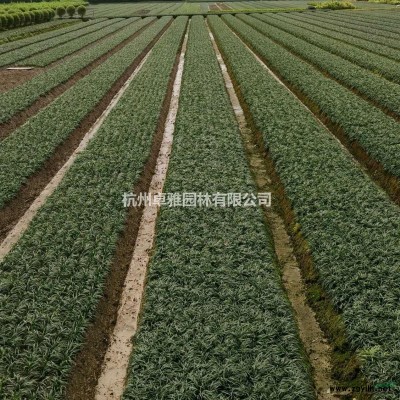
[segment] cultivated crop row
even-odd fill
[[[39,53],[16,63],[17,65],[26,66],[45,66],[64,57],[69,55],[94,42],[134,22],[138,18],[129,18],[131,19],[116,20],[119,21],[92,33],[87,34],[76,39],[69,41],[64,44]]]
[[[75,354],[81,347],[86,327],[93,317],[97,304],[103,293],[104,283],[112,261],[118,236],[124,225],[126,211],[122,206],[122,192],[131,190],[138,181],[149,155],[176,55],[186,24],[186,18],[177,19],[153,50],[144,66],[88,146],[68,172],[63,181],[35,218],[27,232],[1,266],[1,301],[2,323],[0,327],[2,343],[0,398],[61,399]]]
[[[398,83],[400,82],[400,75],[399,64],[395,61],[370,52],[324,36],[319,34],[314,33],[299,27],[292,26],[265,15],[254,15],[259,19],[268,23],[267,27],[271,27],[270,31],[274,31],[274,27],[280,29],[281,34],[285,31],[290,32],[293,36],[292,42],[298,42],[298,40],[305,39],[302,41],[316,46],[329,52],[337,55],[363,68],[368,69],[376,74],[380,74],[384,77]]]
[[[276,16],[276,18],[282,21],[334,39],[339,40],[371,52],[400,61],[400,44],[398,41],[385,38],[380,38],[376,35],[363,33],[352,29],[348,29],[341,27],[334,26],[325,22],[316,21],[313,19],[304,18],[290,15],[291,16]]]
[[[337,36],[341,41],[358,39],[352,43],[360,47],[377,52],[381,49],[388,49],[390,56],[392,57],[394,49],[400,49],[400,45],[398,41],[400,38],[394,39],[378,36],[382,31],[378,29],[370,29],[368,33],[354,28],[351,24],[347,27],[337,25],[329,22],[325,19],[321,19],[316,16],[311,16],[307,14],[302,15],[298,14],[291,14],[290,16],[286,15],[284,17],[289,17],[292,22],[297,21],[306,23],[309,29],[315,29],[322,28],[321,30],[315,31],[329,36],[333,34]],[[381,45],[377,47],[374,43]],[[389,49],[391,46],[393,49]]]
[[[333,80],[326,77],[307,63],[294,56],[289,52],[264,36],[240,20],[251,18],[246,16],[235,18],[231,16],[226,16],[222,18],[256,50],[281,77],[304,96],[311,101],[314,110],[326,116],[335,124],[340,127],[351,141],[357,141],[371,157],[379,161],[387,171],[400,178],[400,162],[397,152],[396,143],[399,143],[400,133],[400,128],[398,123],[368,102],[362,99]]]
[[[71,40],[76,40],[77,37],[83,36],[95,31],[101,30],[105,28],[110,25],[117,23],[120,20],[116,19],[111,19],[87,26],[82,28],[77,31],[67,33],[45,41],[46,42],[36,42],[30,45],[5,53],[0,56],[0,66],[8,65],[24,59],[42,51],[44,46],[47,49],[63,44]]]
[[[303,356],[291,308],[281,286],[279,272],[275,263],[270,240],[260,210],[255,207],[200,208],[162,207],[157,225],[155,252],[150,263],[140,327],[135,338],[130,370],[124,399],[177,398],[182,394],[185,398],[230,399],[248,398],[261,399],[267,393],[272,398],[313,399],[312,385]],[[202,17],[198,16],[191,19],[178,114],[175,127],[173,147],[164,193],[207,193],[226,192],[255,193],[243,148],[240,135],[218,63]]]
[[[106,19],[97,19],[99,20],[94,20],[83,23],[80,22],[60,29],[48,32],[43,33],[35,36],[20,40],[0,45],[0,54],[21,48],[26,46],[38,44],[36,43],[56,38],[57,36],[61,36],[99,23],[104,21]]]
[[[362,15],[358,14],[353,15],[350,17],[354,17],[354,21],[359,25],[363,24],[367,25],[368,24],[375,23],[389,27],[393,27],[400,30],[397,24],[399,20],[397,12],[393,12],[393,8],[392,10],[384,13],[376,11],[372,13],[364,13]],[[349,21],[348,20],[350,16],[339,12],[333,15],[329,15],[328,18],[334,19],[342,16],[345,21]],[[385,21],[388,23],[385,25]]]
[[[301,104],[260,65],[242,43],[218,17],[210,17],[210,22],[251,114],[256,127],[262,134],[265,144],[294,212],[294,220],[287,219],[296,238],[301,231],[305,241],[301,250],[303,257],[310,257],[319,276],[319,281],[328,294],[336,310],[341,313],[352,350],[356,352],[362,363],[362,368],[370,382],[375,383],[399,380],[400,337],[398,323],[398,300],[400,296],[400,237],[400,210],[376,186],[343,150],[339,143],[307,112]],[[398,390],[376,398],[397,399],[399,394]]]
[[[237,16],[242,20],[265,35],[266,35],[300,57],[314,65],[351,89],[355,89],[360,93],[367,97],[372,101],[400,116],[400,88],[398,84],[389,81],[372,72],[359,67],[344,59],[309,43],[306,34],[303,35],[304,39],[300,39],[293,34],[285,32],[292,31],[291,27],[280,29],[275,28],[263,18],[261,23],[258,19],[247,16]]]
[[[8,30],[0,32],[0,44],[13,41],[32,36],[49,31],[62,28],[64,26],[78,23],[77,20],[70,21],[60,20],[54,20],[38,25],[32,25],[19,28],[15,28],[11,30]]]
[[[146,18],[129,25],[110,37],[93,47],[38,75],[34,77],[25,83],[5,93],[0,93],[0,123],[6,122],[18,112],[23,110],[30,105],[41,96],[45,94],[50,90],[66,81],[79,71],[101,56],[107,53],[151,22],[154,21],[154,18]]]
[[[27,178],[38,169],[53,152],[57,146],[65,140],[79,125],[84,117],[95,107],[111,88],[113,84],[145,49],[170,21],[171,17],[163,17],[150,27],[141,35],[110,57],[102,64],[82,79],[60,96],[51,104],[29,120],[11,135],[2,141],[2,145],[0,149],[0,163],[2,167],[0,173],[0,207],[13,197]]]
[[[329,15],[328,20],[338,25],[347,24],[352,24],[355,29],[362,30],[368,33],[372,30],[379,29],[379,35],[384,36],[395,39],[399,37],[400,31],[397,21],[390,22],[390,19],[387,17],[376,18],[368,15],[357,15],[353,12],[351,16],[347,15],[339,14],[334,13]]]
[[[391,11],[381,12],[367,13],[364,17],[363,15],[365,21],[371,22],[372,21],[384,25],[388,27],[394,27],[397,29],[396,30],[400,31],[398,24],[400,20],[398,12],[393,12],[393,8]],[[387,25],[385,25],[385,20],[387,23]]]
[[[157,14],[162,12],[171,6],[171,4],[150,3],[141,2],[137,3],[113,4],[111,6],[103,4],[97,5],[91,9],[89,7],[89,13],[92,9],[96,17],[111,17],[130,16],[152,14]]]

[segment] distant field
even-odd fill
[[[307,11],[307,1],[282,1],[106,3],[88,6],[87,20],[64,18],[0,32],[0,400],[181,400],[334,400],[340,396],[360,400],[398,400],[400,396],[400,9],[390,5],[356,2],[357,10]]]
[[[157,15],[205,14],[209,13],[228,12],[276,12],[282,10],[288,11],[295,10],[306,10],[308,6],[308,1],[304,0],[273,0],[269,1],[260,1],[212,2],[164,2],[160,3],[154,2],[126,3],[104,3],[89,6],[87,15],[91,17],[107,17]],[[354,3],[357,9],[394,9],[393,5],[360,1]]]

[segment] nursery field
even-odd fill
[[[129,3],[123,2],[91,4],[88,8],[87,15],[96,18],[105,17],[167,15],[191,15],[202,14],[235,13],[268,12],[272,13],[285,11],[285,12],[305,10],[308,9],[310,1],[306,0],[251,0],[249,1],[232,1],[212,2],[202,1],[180,2],[167,1],[163,2],[148,2],[144,1],[135,3]],[[382,2],[352,1],[353,6],[358,10],[379,9],[386,10],[394,9],[396,0],[391,0],[387,0],[393,4],[387,4]]]
[[[0,32],[0,400],[64,400],[237,399],[306,400],[361,399],[394,400],[400,398],[400,13],[393,5],[357,2],[356,9],[331,11],[308,10],[306,1],[284,0],[278,1],[163,3],[108,3],[89,5],[86,20],[64,18]],[[276,12],[246,12],[252,10],[275,8]]]

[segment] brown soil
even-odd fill
[[[220,10],[229,10],[233,9],[231,7],[224,3],[217,3],[218,6]]]
[[[263,207],[265,220],[272,234],[277,261],[282,270],[283,284],[295,314],[301,340],[312,368],[317,397],[320,400],[334,400],[334,396],[327,393],[327,389],[333,385],[331,359],[332,350],[318,323],[314,312],[308,304],[306,297],[306,288],[301,276],[300,267],[294,254],[294,250],[289,237],[286,231],[284,221],[280,216],[273,201],[272,207]],[[266,164],[264,145],[257,140],[257,135],[250,127],[247,121],[246,114],[241,105],[235,89],[239,89],[237,83],[233,81],[226,65],[212,35],[211,36],[224,78],[227,91],[229,95],[239,126],[250,169],[257,188],[258,192],[272,192],[272,180]]]
[[[211,4],[213,5],[209,5],[209,10],[212,11],[220,11],[220,9],[218,5],[216,4]]]
[[[108,58],[120,50],[128,43],[133,40],[152,24],[156,21],[154,20],[148,24],[105,54],[95,60],[79,71],[63,83],[50,90],[46,95],[42,96],[24,110],[16,114],[7,122],[0,124],[0,140],[6,137],[23,124],[30,118],[39,112],[40,110],[48,105],[59,96],[71,87],[78,81],[88,74],[101,64]],[[23,71],[27,73],[31,71]]]
[[[95,398],[96,387],[102,368],[103,360],[110,342],[115,324],[126,275],[132,258],[143,209],[144,208],[130,208],[127,214],[124,230],[117,243],[117,249],[105,285],[104,294],[98,305],[93,323],[88,328],[82,349],[76,358],[66,391],[66,399],[71,400],[90,400]],[[159,118],[157,129],[154,136],[150,154],[139,181],[135,186],[133,193],[147,192],[154,173],[158,155],[162,141],[164,129],[172,94],[174,80],[177,70],[180,52],[178,52],[170,78],[168,89],[162,107]]]
[[[0,71],[0,93],[5,92],[17,86],[21,85],[38,74],[43,72],[44,68],[34,68],[31,70],[8,70],[3,67]],[[1,132],[0,137],[3,136]]]
[[[26,211],[34,200],[62,166],[64,165],[87,132],[101,115],[128,78],[134,71],[148,52],[172,22],[171,20],[135,60],[115,83],[109,91],[96,106],[81,122],[78,128],[75,129],[64,142],[57,147],[52,155],[37,172],[30,176],[26,182],[21,188],[17,195],[0,210],[0,241],[4,240],[8,233],[18,221]]]

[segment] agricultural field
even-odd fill
[[[272,400],[399,400],[400,388],[400,7],[380,2],[351,1],[352,9],[326,10],[320,1],[316,7],[303,0],[214,2],[116,2],[87,4],[85,18],[59,18],[0,31],[0,400],[232,400],[237,399]]]
[[[147,2],[128,3],[124,2],[91,4],[87,10],[87,15],[93,18],[131,16],[178,15],[185,15],[231,13],[267,13],[302,11],[307,10],[312,2],[305,0],[272,0],[260,1],[234,1],[210,2],[202,1],[180,2],[165,1],[161,3]],[[390,10],[395,8],[397,4],[374,3],[366,1],[352,1],[351,3],[354,8],[358,10],[376,9],[381,10]],[[318,0],[317,3],[324,4],[324,1]]]

